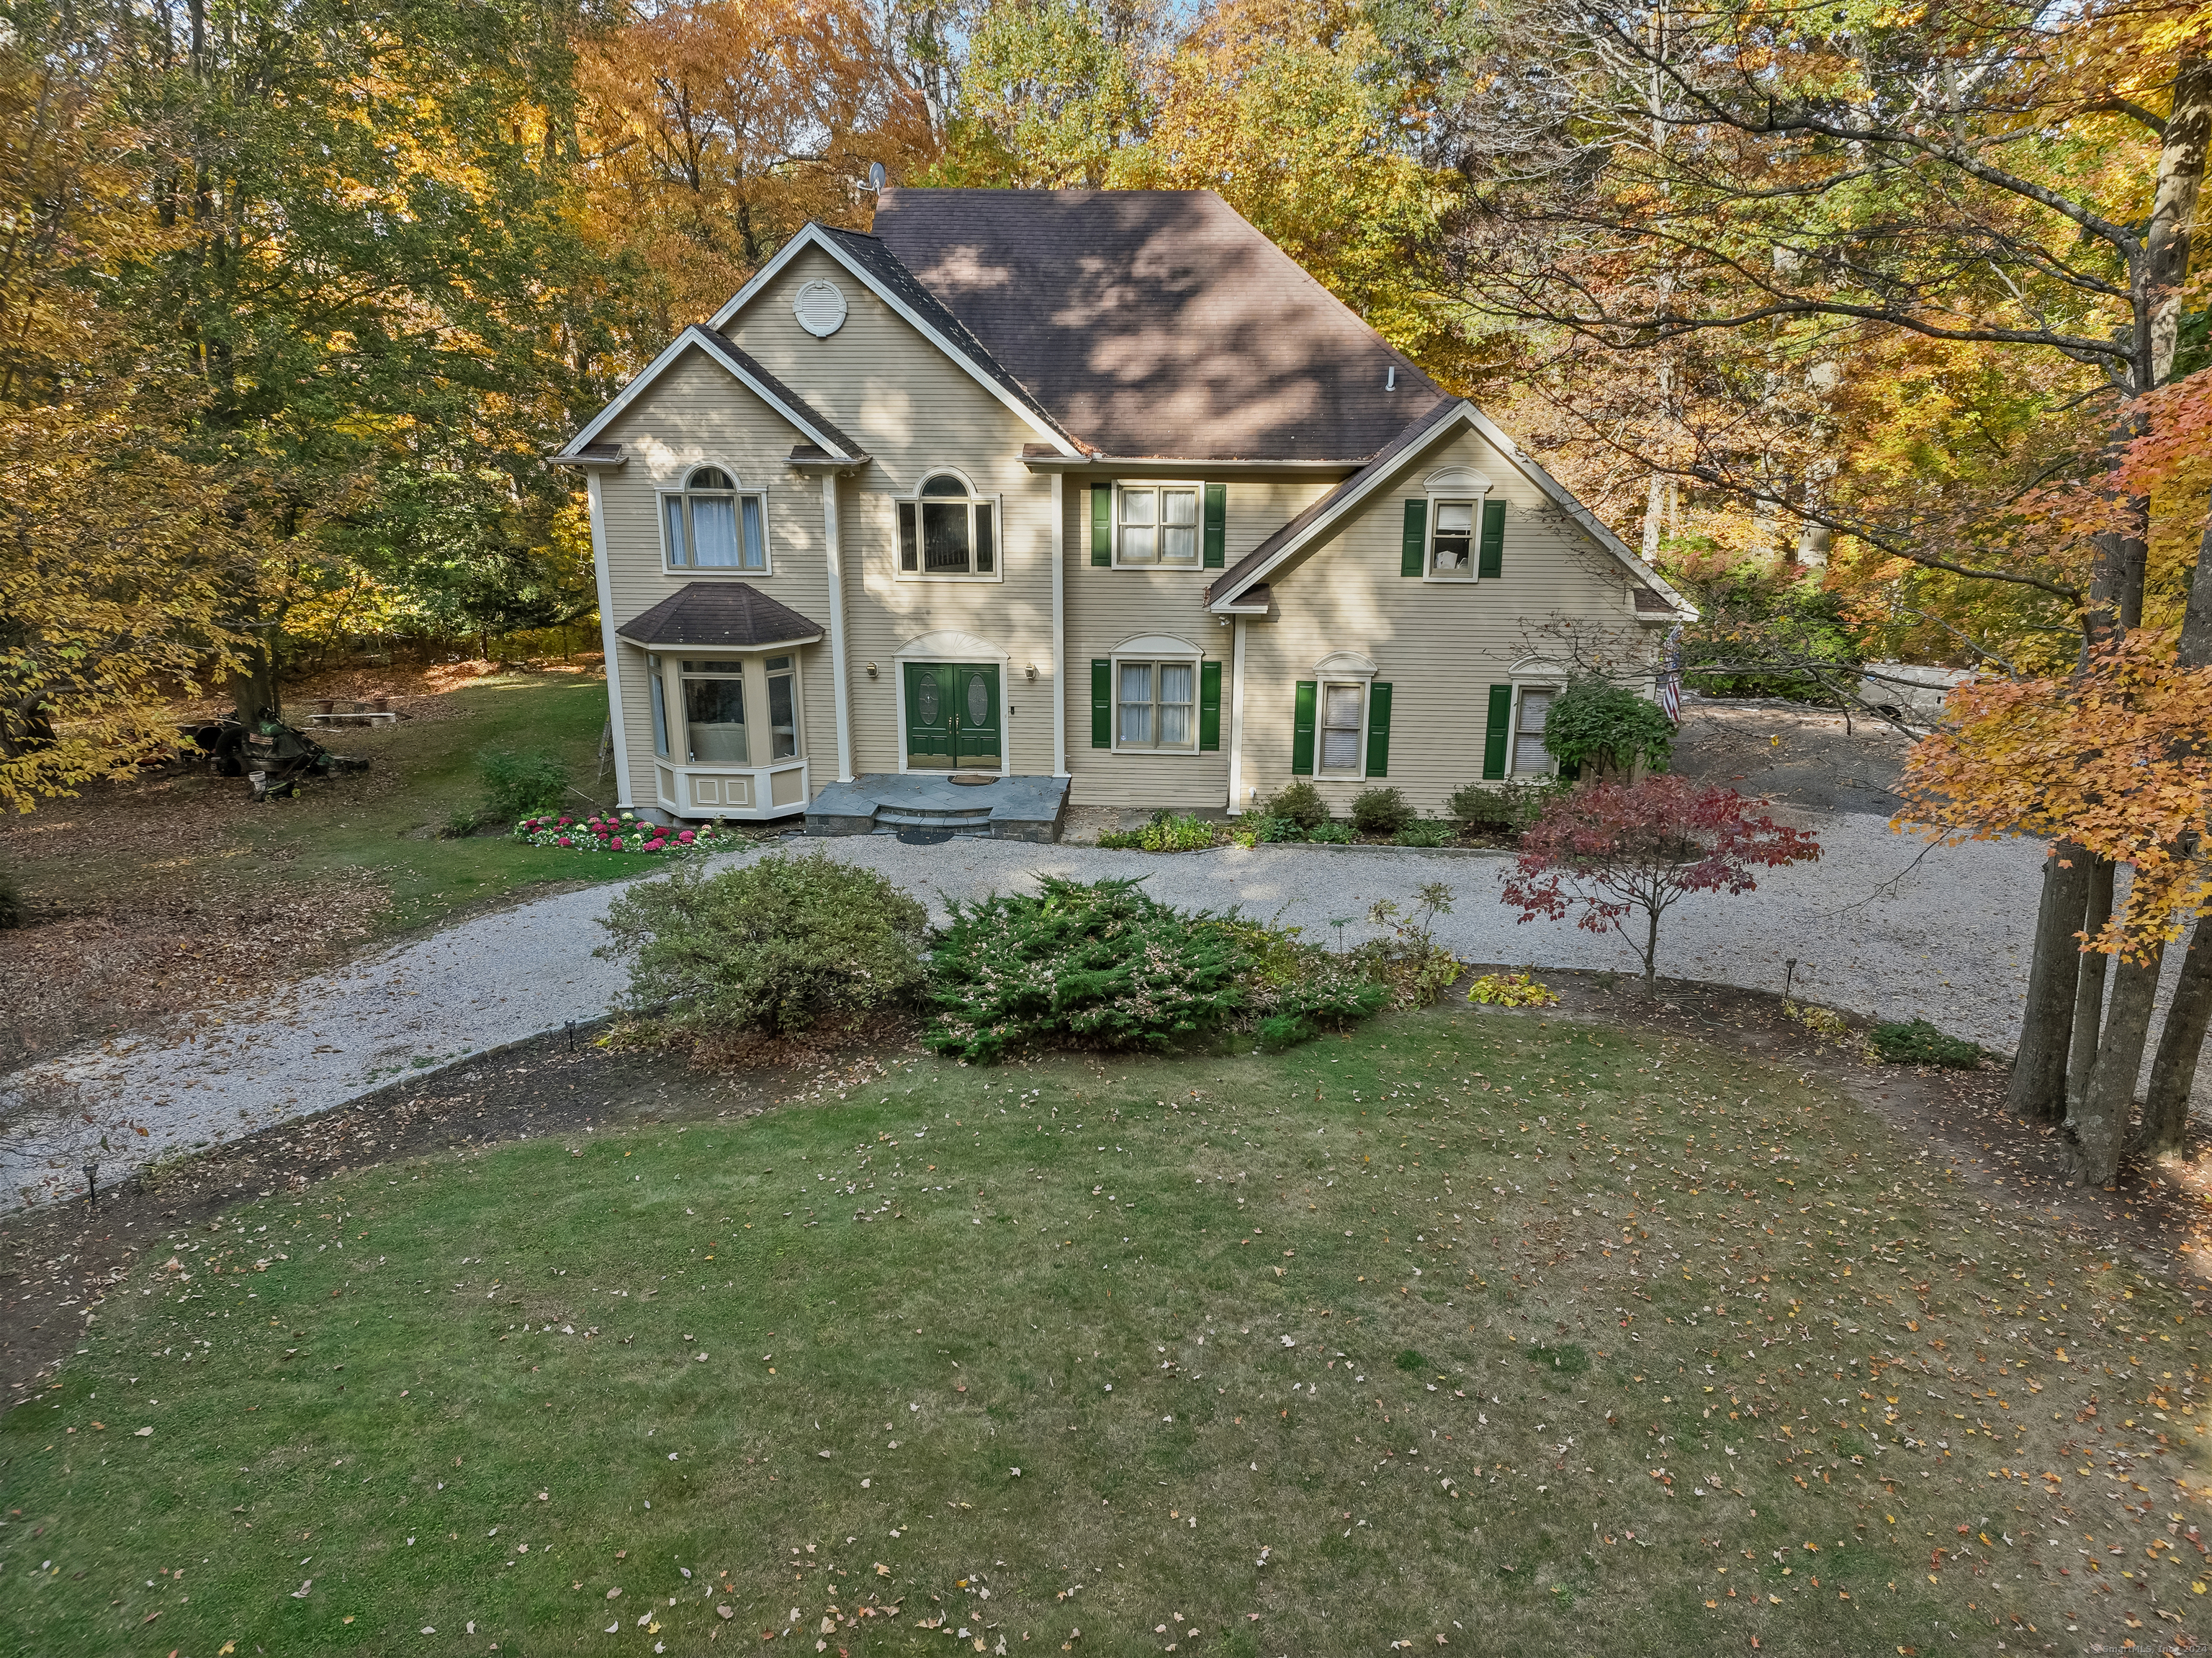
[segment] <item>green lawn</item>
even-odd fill
[[[1493,1010],[1400,1016],[1274,1058],[1054,1061],[985,1070],[921,1060],[842,1100],[746,1119],[573,1136],[362,1173],[163,1243],[100,1310],[58,1387],[1,1422],[0,1618],[24,1652],[704,1653],[787,1631],[776,1651],[1382,1654],[1399,1643],[1487,1652],[1908,1654],[2165,1646],[2198,1621],[2202,1490],[2201,1321],[2169,1287],[2032,1229],[1820,1085],[1719,1051]]]

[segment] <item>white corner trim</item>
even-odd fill
[[[611,743],[617,773],[618,808],[634,808],[618,661],[620,642],[616,632],[611,572],[607,551],[600,473],[595,471],[586,473],[588,515],[594,558],[596,586],[599,607]]]
[[[561,458],[567,459],[590,442],[680,360],[687,349],[700,349],[799,432],[836,460],[857,460],[841,444],[817,429],[805,414],[795,409],[746,369],[724,338],[693,324],[685,329],[566,445]]]
[[[837,245],[817,222],[810,222],[735,296],[710,318],[709,327],[718,331],[731,320],[806,247],[817,247],[957,364],[981,387],[1062,454],[1074,459],[1084,454],[1012,393]]]
[[[830,610],[830,637],[834,686],[833,705],[837,754],[837,779],[841,783],[853,782],[850,691],[847,655],[844,594],[837,476],[826,472],[822,479],[826,582]]]
[[[1243,757],[1245,671],[1245,619],[1239,616],[1231,619],[1232,646],[1229,747],[1228,795],[1225,809],[1230,816],[1243,815]]]
[[[1066,540],[1065,474],[1055,472],[1051,475],[1049,552],[1051,559],[1054,775],[1058,777],[1070,777],[1067,759],[1065,600]]]

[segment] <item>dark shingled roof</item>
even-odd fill
[[[878,239],[1027,393],[1079,440],[1109,456],[1365,460],[1447,395],[1212,192],[950,190],[901,188],[881,192],[871,239],[840,235],[841,246]],[[1394,367],[1397,389],[1384,389]]]
[[[753,649],[780,644],[798,644],[822,637],[822,626],[744,582],[713,581],[691,582],[635,619],[617,627],[618,636],[640,645]]]
[[[865,457],[866,448],[839,429],[782,381],[769,371],[758,360],[721,337],[701,328],[700,334],[717,346],[763,386],[772,396],[779,399],[836,444],[848,457]]]

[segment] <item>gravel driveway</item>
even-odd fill
[[[0,1100],[0,1209],[82,1190],[79,1165],[96,1155],[106,1182],[143,1163],[336,1106],[403,1076],[605,1014],[621,993],[622,970],[592,955],[614,888],[601,887],[521,905],[295,984],[266,1003],[228,1006],[192,1030],[123,1036],[14,1075]],[[1765,877],[1753,895],[1688,899],[1668,917],[1662,936],[1662,973],[1778,991],[1792,957],[1802,995],[1826,1004],[1883,1018],[1922,1016],[1974,1041],[2008,1049],[2022,993],[2041,850],[2033,842],[1989,843],[1927,850],[1871,814],[1848,813],[1819,817],[1823,860]],[[1028,887],[1039,872],[1082,878],[1142,875],[1153,896],[1183,907],[1229,907],[1306,927],[1311,937],[1358,942],[1370,904],[1441,880],[1458,894],[1438,938],[1468,961],[1635,970],[1634,956],[1620,939],[1543,921],[1520,926],[1496,897],[1507,867],[1503,858],[1368,849],[1260,847],[1168,856],[982,840],[919,847],[875,837],[807,843],[887,874],[943,912],[943,899]]]

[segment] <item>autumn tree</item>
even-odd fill
[[[1538,822],[1522,835],[1519,856],[1500,896],[1521,922],[1572,917],[1583,931],[1617,934],[1640,958],[1645,991],[1655,992],[1661,921],[1667,911],[1692,893],[1742,893],[1756,890],[1756,871],[1817,859],[1820,850],[1814,833],[1778,824],[1733,790],[1660,773],[1628,784],[1599,781],[1547,802]]]

